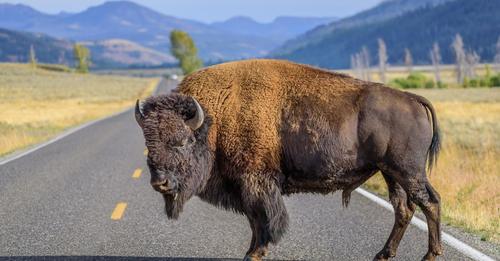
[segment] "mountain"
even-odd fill
[[[317,26],[329,23],[339,19],[331,17],[296,17],[284,16],[278,17],[269,23],[260,23],[249,17],[241,16],[237,16],[222,22],[211,23],[211,26],[221,30],[235,34],[261,36],[271,38],[277,42],[283,43],[287,40],[299,35]]]
[[[124,39],[158,51],[164,53],[169,53],[169,34],[172,29],[179,29],[188,32],[194,39],[200,52],[200,56],[206,60],[225,60],[264,56],[284,42],[284,37],[288,37],[293,34],[301,33],[317,25],[321,19],[317,20],[310,18],[301,19],[285,18],[277,19],[274,31],[277,36],[270,37],[269,34],[248,34],[236,33],[232,30],[221,29],[222,27],[229,28],[229,23],[220,24],[215,26],[192,20],[179,18],[162,14],[151,9],[129,1],[111,1],[98,6],[91,7],[84,11],[76,14],[66,13],[55,15],[49,15],[41,13],[27,6],[19,5],[0,4],[0,26],[8,29],[42,33],[75,41],[101,41],[109,39]],[[284,28],[294,23],[295,30]]]
[[[29,54],[31,46],[33,46],[35,51],[37,60],[42,63],[51,63],[68,64],[72,59],[72,45],[70,42],[53,38],[42,34],[36,33],[17,32],[0,28],[0,61],[9,62],[25,62],[29,61]]]
[[[40,23],[49,23],[55,19],[55,17],[40,12],[28,6],[20,4],[0,4],[0,27],[16,30],[28,30],[33,27]]]
[[[466,50],[474,50],[479,54],[483,61],[492,61],[495,51],[495,44],[500,34],[500,1],[482,0],[457,0],[435,6],[427,6],[401,15],[391,19],[334,30],[323,36],[315,42],[306,44],[299,48],[285,54],[275,55],[275,57],[331,68],[348,68],[350,64],[350,56],[356,53],[365,45],[371,53],[373,64],[377,57],[377,39],[381,38],[386,42],[388,54],[388,62],[392,64],[402,64],[405,48],[409,48],[412,53],[414,62],[418,64],[429,64],[429,51],[435,41],[441,46],[441,53],[444,63],[450,63],[454,62],[454,56],[450,48],[451,42],[457,33],[462,35]]]
[[[291,39],[275,50],[271,52],[271,56],[285,56],[292,53],[298,49],[314,44],[320,41],[337,30],[346,29],[354,27],[382,21],[394,18],[412,10],[427,6],[434,6],[454,0],[388,0],[390,1],[385,1],[372,8],[349,17],[327,24],[321,25],[295,38]]]

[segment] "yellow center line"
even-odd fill
[[[146,155],[147,157],[148,151],[146,148],[143,153],[145,157]]]
[[[114,220],[120,220],[122,217],[127,206],[127,203],[121,202],[119,203],[118,203],[111,215],[111,219]]]
[[[140,178],[140,177],[142,173],[142,169],[139,168],[135,170],[132,176],[132,178],[136,179]]]

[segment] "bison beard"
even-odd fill
[[[392,231],[382,250],[375,256],[375,260],[387,260],[393,257],[417,206],[421,208],[427,219],[429,235],[429,248],[423,260],[433,260],[442,253],[440,230],[440,196],[426,178],[426,167],[431,168],[438,156],[440,141],[438,124],[433,106],[428,100],[420,96],[388,88],[380,84],[361,81],[348,76],[288,62],[273,60],[248,60],[217,65],[196,72],[186,77],[173,94],[149,98],[144,104],[143,114],[137,104],[136,118],[144,133],[149,152],[148,161],[151,169],[171,173],[179,183],[178,198],[164,193],[166,216],[177,220],[185,202],[194,195],[216,206],[243,214],[248,218],[252,231],[252,240],[244,260],[261,260],[267,253],[269,243],[278,243],[288,226],[288,217],[282,195],[307,192],[327,194],[342,189],[343,204],[347,207],[351,192],[380,170],[389,188],[389,198],[394,207],[395,221]],[[193,124],[201,119],[203,124]]]
[[[184,195],[178,195],[176,200],[173,195],[163,194],[163,196],[165,203],[165,210],[167,215],[169,219],[173,219],[175,220],[179,218],[179,216],[183,209],[184,201],[182,200],[183,196]]]

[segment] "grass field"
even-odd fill
[[[444,222],[450,225],[463,228],[467,231],[477,233],[484,240],[500,243],[500,88],[478,89],[429,89],[409,90],[432,100],[436,109],[439,122],[443,135],[443,146],[437,166],[430,176],[431,182],[441,195],[442,201],[442,217]],[[387,195],[386,186],[382,176],[378,174],[364,185],[369,189],[383,195]]]
[[[28,65],[18,64],[0,64],[0,156],[7,154],[16,150],[48,139],[67,128],[120,111],[127,107],[132,106],[136,99],[148,96],[154,89],[159,79],[146,79],[112,76],[102,76],[60,72],[53,72],[41,69],[35,69]]]

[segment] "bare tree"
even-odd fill
[[[496,45],[496,53],[494,59],[495,67],[497,72],[500,72],[500,37],[499,35]]]
[[[434,71],[436,84],[437,83],[441,82],[440,66],[441,62],[441,57],[439,44],[436,41],[433,45],[433,47],[430,52],[430,56]]]
[[[362,70],[361,65],[359,62],[359,56],[357,52],[356,54],[352,55],[351,56],[351,67],[354,74],[356,78],[362,79],[363,76],[361,70]]]
[[[404,51],[405,53],[404,62],[406,67],[407,67],[408,72],[410,75],[413,71],[413,60],[412,55],[409,49],[407,48],[406,47]]]
[[[469,79],[476,78],[477,75],[476,74],[475,68],[476,68],[480,61],[480,56],[474,51],[470,51],[466,53],[466,61],[465,74]]]
[[[363,65],[364,73],[364,80],[369,81],[371,81],[370,59],[370,55],[367,47],[365,46],[363,46],[361,52],[361,57],[360,59]]]
[[[465,78],[466,56],[464,49],[463,39],[462,38],[460,34],[457,34],[452,44],[452,48],[455,54],[456,66],[456,73],[457,81],[460,85],[461,84],[463,83]]]
[[[383,39],[379,38],[378,41],[378,51],[379,63],[379,67],[380,81],[384,83],[386,82],[386,78],[387,62],[388,58],[387,57],[387,51],[385,41],[384,43]]]
[[[351,55],[350,57],[350,61],[351,69],[353,73],[355,76],[355,77],[359,78],[357,71],[357,65],[355,57],[355,55]]]
[[[30,48],[29,57],[31,66],[35,67],[37,66],[37,62],[35,50],[33,45],[31,45]]]
[[[370,55],[368,50],[366,46],[363,46],[359,52],[354,54],[355,55],[351,55],[351,67],[356,77],[363,80],[369,81],[371,80],[370,69]]]

